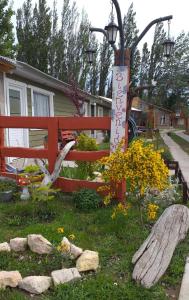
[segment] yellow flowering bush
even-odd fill
[[[104,170],[102,173],[102,177],[105,182],[110,182],[112,186],[105,186],[99,189],[102,190],[107,190],[107,195],[104,199],[104,203],[108,204],[115,195],[115,190],[123,180],[128,180],[129,184],[128,188],[129,192],[134,193],[137,199],[140,200],[142,199],[144,195],[146,190],[150,188],[158,189],[160,191],[164,189],[168,186],[168,169],[164,163],[163,159],[161,157],[161,151],[156,151],[151,143],[146,145],[143,140],[135,140],[128,148],[125,152],[122,151],[123,141],[119,145],[114,153],[113,153],[108,157],[104,157],[100,160],[100,164],[103,166]]]
[[[157,216],[157,212],[159,208],[159,206],[155,204],[151,203],[149,203],[147,209],[147,213],[148,219],[153,221],[154,220],[155,220]]]

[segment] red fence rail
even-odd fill
[[[43,158],[48,159],[49,171],[52,172],[55,164],[58,153],[58,129],[67,130],[110,130],[111,126],[111,121],[110,117],[26,117],[24,116],[18,117],[0,116],[0,174],[6,176],[12,176],[14,174],[6,173],[5,162],[5,157],[32,158]],[[48,130],[48,145],[47,149],[41,149],[17,147],[7,147],[4,143],[4,128],[13,128],[44,129]],[[82,187],[97,189],[98,187],[103,185],[103,183],[94,182],[83,180],[76,180],[60,177],[59,177],[56,183],[63,191],[68,192],[75,191]],[[94,161],[100,159],[101,157],[109,155],[109,151],[79,151],[73,150],[68,153],[65,159],[70,160]]]

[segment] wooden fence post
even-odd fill
[[[52,173],[54,169],[55,164],[58,152],[58,119],[55,117],[51,118],[49,118],[48,125],[48,165],[49,163],[48,169],[50,173]]]
[[[186,204],[187,204],[188,197],[187,188],[187,184],[184,180],[182,184],[183,184],[183,203]]]
[[[6,167],[5,166],[5,159],[4,157],[1,153],[1,148],[5,147],[4,146],[4,128],[0,128],[0,173],[3,172],[5,172]]]

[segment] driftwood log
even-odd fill
[[[70,141],[70,142],[66,144],[62,150],[61,150],[59,155],[57,159],[56,160],[54,169],[51,175],[44,164],[46,163],[39,159],[36,159],[35,162],[39,167],[40,169],[44,174],[45,175],[43,180],[41,184],[43,186],[47,186],[45,185],[51,184],[56,181],[56,180],[58,177],[61,170],[61,167],[64,159],[72,147],[74,146],[75,142],[76,141]]]
[[[137,252],[133,255],[132,263],[135,264],[132,276],[134,280],[135,280],[142,285],[147,288],[149,288],[155,284],[165,272],[170,262],[175,249],[178,243],[185,238],[186,235],[189,228],[189,210],[186,206],[182,205],[172,205],[166,209],[157,221],[153,227],[151,233],[141,246]]]

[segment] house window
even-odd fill
[[[98,117],[103,117],[103,107],[98,107]]]
[[[54,94],[48,91],[30,86],[31,90],[32,104],[32,116],[36,116],[45,117],[54,116],[53,97]]]
[[[87,117],[88,115],[88,103],[86,102],[84,102],[84,116]]]
[[[50,105],[49,96],[45,95],[42,94],[37,92],[33,92],[33,110],[34,116],[50,116]]]
[[[160,119],[160,125],[165,125],[166,118],[165,115],[162,115]]]

